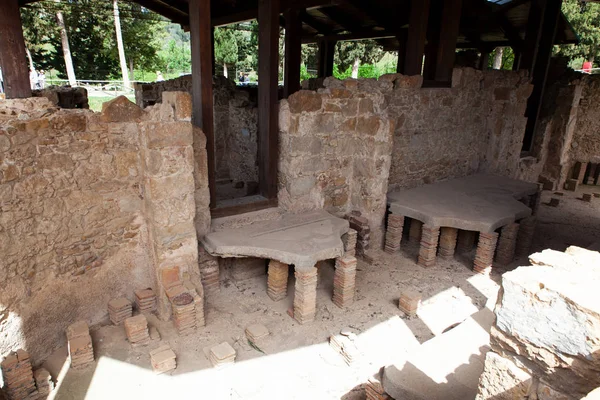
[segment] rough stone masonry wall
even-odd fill
[[[600,385],[600,296],[597,289],[600,279],[600,253],[570,246],[565,253],[549,250],[529,256],[532,266],[519,268],[503,275],[501,289],[495,311],[496,320],[491,330],[491,351],[487,353],[484,371],[480,378],[478,400],[515,399],[573,400],[580,399]]]
[[[213,83],[216,178],[216,179],[230,180],[235,183],[240,182],[258,182],[257,151],[257,122],[258,112],[255,88],[238,88],[233,81],[221,76],[213,76]],[[160,82],[135,85],[136,103],[142,108],[163,102],[163,92],[170,91],[183,91],[191,94],[192,87],[191,74],[174,79]]]
[[[301,91],[280,102],[280,142],[279,205],[288,212],[321,207],[339,216],[358,209],[366,216],[375,235],[374,247],[379,245],[381,228],[386,207],[386,193],[390,190],[413,187],[449,178],[463,176],[482,171],[513,177],[517,175],[523,134],[526,122],[524,115],[527,99],[532,90],[529,80],[523,73],[508,71],[481,71],[466,68],[454,70],[453,88],[421,88],[422,76],[409,77],[398,74],[386,75],[379,79],[339,80],[328,78],[323,82],[324,88],[314,91]]]
[[[178,108],[172,104],[144,112],[124,98],[116,99],[100,114],[85,110],[60,110],[43,97],[2,102],[0,109],[0,333],[0,355],[21,347],[29,351],[37,363],[64,342],[64,330],[69,324],[82,319],[94,324],[106,319],[106,302],[113,297],[124,296],[131,298],[134,289],[156,286],[158,267],[172,260],[185,260],[193,273],[198,261],[192,262],[197,247],[181,245],[195,239],[193,194],[194,190],[191,122],[177,121]]]

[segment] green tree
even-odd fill
[[[223,65],[223,75],[228,78],[228,65],[235,64],[238,60],[238,47],[235,34],[232,28],[215,28],[214,37],[214,48],[215,62]]]
[[[557,54],[568,57],[573,61],[579,58],[580,62],[576,67],[581,68],[581,60],[587,60],[592,62],[596,59],[600,58],[600,4],[596,3],[581,3],[576,0],[565,0],[562,6],[562,10],[581,40],[578,45],[560,45]]]
[[[373,63],[379,60],[383,54],[381,47],[374,40],[363,40],[361,41],[351,41],[339,42],[337,43],[334,55],[334,62],[339,65],[340,70],[345,71],[350,67],[352,68],[351,75],[354,78],[358,78],[359,68],[361,63]]]

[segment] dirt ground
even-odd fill
[[[334,270],[332,264],[320,264],[316,320],[301,326],[286,313],[293,303],[293,273],[289,283],[288,298],[275,303],[266,295],[266,275],[239,282],[223,281],[220,292],[206,298],[206,325],[193,335],[179,337],[172,324],[149,317],[150,325],[158,328],[162,338],[147,346],[134,348],[128,343],[122,326],[104,325],[91,329],[97,363],[82,371],[69,370],[66,362],[66,348],[59,349],[45,365],[59,382],[52,399],[151,399],[172,396],[183,399],[364,399],[364,383],[384,365],[397,363],[419,348],[421,344],[442,334],[484,307],[493,308],[502,270],[496,269],[490,278],[476,275],[470,270],[473,253],[461,255],[450,261],[439,260],[435,267],[425,269],[416,265],[417,246],[403,245],[401,252],[392,256],[378,250],[372,251],[373,262],[369,264],[360,259],[357,275],[355,304],[346,309],[337,308],[331,300]],[[553,197],[561,199],[558,207],[541,206],[532,252],[548,248],[563,250],[570,245],[586,247],[600,242],[600,198],[593,198],[591,204],[580,200],[582,193],[600,192],[600,187],[583,187],[577,193],[567,192],[560,196],[544,191],[543,204]],[[357,335],[361,357],[349,367],[328,345],[328,337],[350,327]],[[177,368],[172,374],[156,376],[152,373],[148,352],[162,344],[169,344],[177,355]],[[212,368],[206,356],[207,348],[225,341],[237,351],[236,364],[220,370]],[[398,296],[405,289],[419,290],[424,302],[417,318],[407,318],[397,307]],[[244,329],[252,323],[261,323],[269,329],[270,335],[252,347],[246,339]],[[521,258],[505,269],[529,264]]]

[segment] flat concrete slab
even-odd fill
[[[411,217],[431,226],[448,227],[488,233],[517,220],[531,215],[531,209],[517,200],[526,196],[535,194],[538,189],[537,184],[494,175],[482,174],[478,174],[470,176],[426,185],[414,189],[392,192],[387,195],[391,213]]]
[[[282,219],[274,221],[261,221],[236,229],[228,229],[210,233],[202,239],[202,243],[207,251],[212,255],[226,258],[239,257],[256,257],[274,260],[287,264],[292,264],[298,269],[314,267],[318,261],[337,258],[344,254],[344,245],[340,237],[350,230],[348,221],[334,216],[322,210],[318,210],[305,213],[285,215]]]

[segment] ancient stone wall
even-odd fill
[[[600,299],[597,289],[600,279],[600,253],[570,246],[565,253],[549,250],[529,256],[532,266],[519,268],[503,275],[502,286],[495,311],[496,321],[491,330],[491,351],[487,353],[484,372],[481,376],[477,400],[508,399],[523,400],[532,398],[561,400],[580,399],[600,385]]]
[[[577,122],[574,131],[573,139],[570,150],[570,157],[571,165],[578,161],[596,163],[600,162],[600,75],[584,75],[581,80],[582,92],[579,107],[577,114]]]
[[[231,181],[234,185],[241,186],[245,189],[249,187],[255,187],[258,181],[257,154],[257,121],[258,111],[256,98],[257,94],[256,89],[251,87],[243,88],[237,87],[233,81],[221,76],[214,76],[213,82],[215,149],[216,179],[223,182]],[[192,87],[191,76],[187,75],[175,79],[159,82],[135,85],[136,102],[141,108],[163,102],[163,91],[184,91],[191,94]]]
[[[322,207],[338,216],[357,209],[368,218],[372,229],[377,232],[383,222],[386,204],[386,193],[390,190],[413,187],[449,178],[463,176],[482,171],[513,177],[518,173],[520,153],[526,121],[524,113],[531,86],[526,74],[509,71],[481,71],[465,68],[454,70],[453,88],[422,88],[422,76],[409,77],[398,74],[382,76],[379,80],[367,79],[339,81],[329,77],[323,82],[324,88],[314,91],[300,91],[280,103],[280,142],[279,203],[284,210],[294,211]]]
[[[194,181],[194,154],[192,150],[191,103],[188,94],[182,94],[166,104],[144,111],[123,97],[106,104],[102,114],[84,110],[60,110],[45,98],[36,98],[6,101],[0,105],[0,255],[0,334],[7,339],[0,342],[0,353],[4,354],[19,347],[27,349],[38,362],[64,342],[64,329],[78,319],[94,324],[107,318],[107,301],[120,295],[133,299],[133,289],[156,287],[161,268],[177,263],[184,273],[197,274],[197,260],[194,192],[207,186],[206,175],[196,174],[196,189]],[[209,223],[208,211],[202,211],[196,226],[205,230]]]

